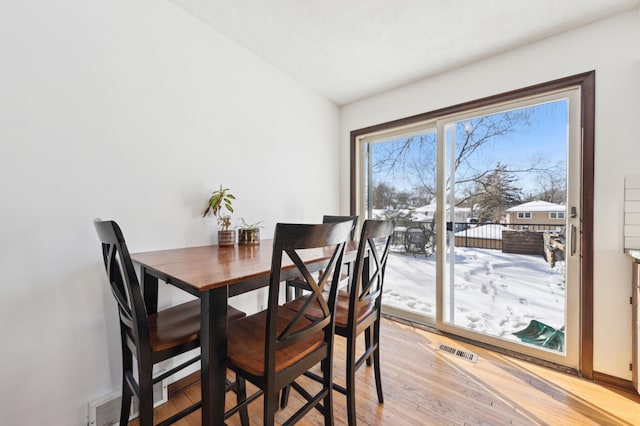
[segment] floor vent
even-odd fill
[[[478,356],[474,353],[462,350],[449,346],[442,344],[438,345],[437,349],[455,356],[466,360],[475,363],[478,361]]]
[[[89,413],[88,426],[106,426],[117,425],[119,422],[121,403],[121,393],[117,391],[94,400],[89,403]],[[167,386],[167,379],[160,381],[154,385],[154,408],[168,401]],[[132,399],[130,415],[130,420],[138,416],[139,404],[138,398],[134,396]]]

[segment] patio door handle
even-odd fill
[[[572,224],[570,226],[570,254],[571,256],[575,255],[576,251],[576,246],[577,238],[576,234],[577,234],[576,226]]]

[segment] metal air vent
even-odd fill
[[[462,359],[476,363],[478,360],[478,355],[468,351],[466,351],[449,346],[440,343],[437,348],[437,350],[445,352]]]

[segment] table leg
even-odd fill
[[[227,287],[219,287],[202,293],[201,298],[201,352],[202,356],[201,367],[202,411],[202,425],[213,425],[218,426],[224,424],[225,401],[225,392],[227,340]]]
[[[149,314],[157,312],[158,299],[158,278],[148,273],[146,268],[143,266],[141,266],[141,284],[143,291],[143,295],[146,307]]]

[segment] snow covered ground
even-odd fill
[[[520,341],[512,333],[526,327],[533,318],[558,329],[564,326],[565,299],[564,262],[557,262],[553,269],[541,256],[503,253],[499,250],[472,248],[455,248],[455,324],[480,332],[513,340]],[[434,318],[436,309],[435,286],[435,255],[429,256],[391,253],[387,265],[384,288],[383,304]]]

